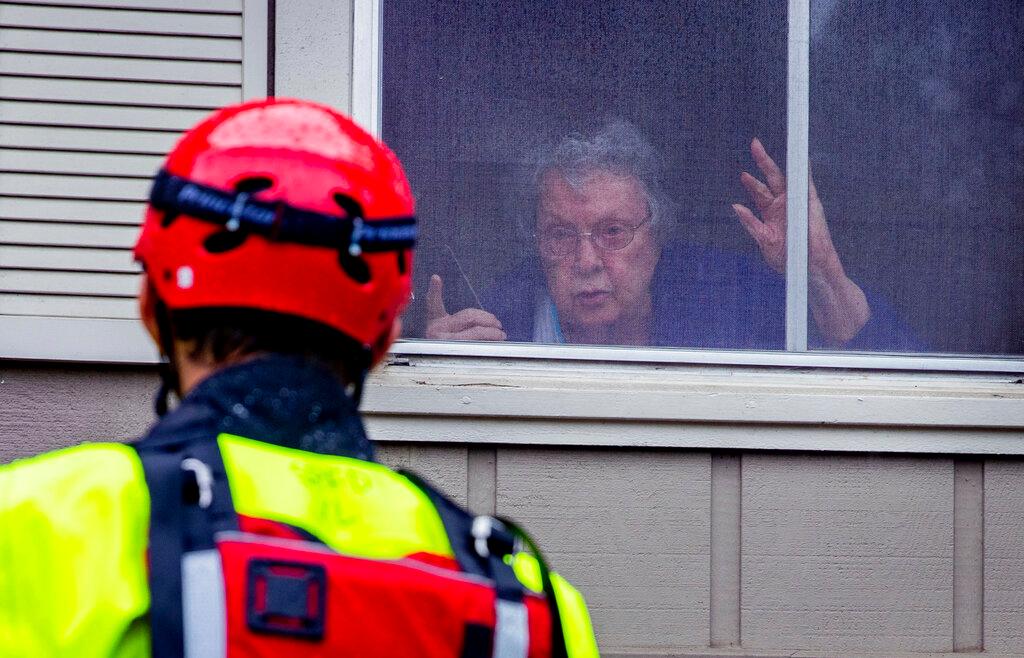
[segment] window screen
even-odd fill
[[[784,261],[787,23],[785,3],[755,0],[725,3],[589,2],[420,3],[415,10],[391,1],[383,4],[382,126],[384,138],[408,167],[423,227],[410,324],[411,336],[450,340],[494,340],[726,349],[784,349],[786,326]],[[1022,143],[1020,54],[1021,10],[1008,2],[973,5],[816,1],[811,4],[810,163],[816,190],[810,202],[809,345],[812,349],[914,353],[1021,354],[1020,236]]]
[[[986,0],[974,3],[816,0],[811,3],[810,161],[834,234],[852,278],[862,281],[896,309],[918,336],[924,350],[931,352],[1021,355],[1024,351],[1024,248],[1024,10],[1019,2]]]

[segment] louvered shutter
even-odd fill
[[[266,94],[267,0],[23,0],[0,3],[0,357],[142,362],[156,359],[137,319],[134,297],[138,288],[138,270],[129,253],[138,232],[150,178],[181,131],[218,106]]]

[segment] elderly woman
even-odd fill
[[[736,203],[732,209],[759,247],[765,262],[703,245],[667,241],[670,209],[661,179],[662,168],[654,149],[632,125],[615,121],[590,138],[570,136],[539,160],[534,180],[536,217],[533,235],[537,253],[483,296],[481,306],[449,314],[444,307],[442,280],[434,274],[428,291],[426,338],[449,340],[504,340],[596,344],[725,348],[780,349],[784,344],[785,279],[785,177],[757,139],[752,140],[751,153],[765,181],[743,172],[740,178],[757,211]],[[812,346],[897,350],[913,349],[913,338],[886,310],[873,309],[862,289],[846,275],[829,234],[821,202],[811,181],[809,213],[809,303],[817,331],[811,334]]]

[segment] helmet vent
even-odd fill
[[[359,284],[367,284],[371,279],[371,273],[365,259],[340,249],[338,259],[340,265],[347,275]],[[334,193],[333,198],[336,203],[344,212],[347,218],[351,219],[362,218],[364,214],[361,205],[353,197],[340,193]]]
[[[407,263],[406,250],[402,249],[396,253],[398,270],[400,275],[405,275],[407,271]]]
[[[235,184],[235,192],[253,194],[273,187],[274,181],[268,177],[262,176],[255,176],[242,179]]]
[[[225,230],[221,230],[211,235],[204,240],[203,246],[209,253],[223,253],[239,247],[244,243],[248,236],[247,232],[240,230],[235,231]]]
[[[168,228],[180,214],[176,211],[168,210],[161,219],[161,226],[164,228]]]
[[[337,205],[345,212],[347,217],[351,219],[364,216],[362,205],[352,197],[341,193],[334,193],[333,198]]]
[[[338,259],[340,265],[347,275],[360,284],[365,284],[369,282],[371,278],[371,274],[368,266],[364,260],[360,257],[355,257],[344,251],[340,251]]]

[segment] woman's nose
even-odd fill
[[[600,269],[604,264],[599,250],[593,241],[593,236],[585,234],[580,236],[578,246],[574,263],[577,269],[584,272]]]

